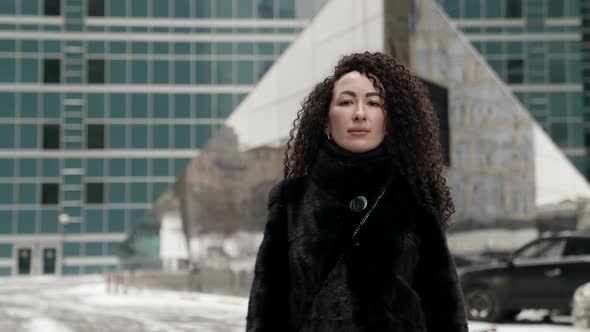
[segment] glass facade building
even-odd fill
[[[118,245],[134,227],[208,140],[309,21],[314,1],[282,0],[1,0],[0,5],[0,275],[31,274],[70,274],[102,272],[117,268],[115,253]]]
[[[590,113],[584,111],[583,102],[584,86],[582,82],[582,31],[579,0],[438,0],[453,21],[467,36],[472,44],[487,61],[499,77],[504,81],[580,172],[589,178],[588,159],[589,140],[585,138],[588,130],[584,128],[590,125]]]

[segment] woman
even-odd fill
[[[269,216],[257,258],[247,317],[247,331],[467,331],[463,302],[456,272],[446,242],[444,231],[454,210],[444,175],[437,118],[423,85],[392,57],[379,53],[362,53],[342,57],[333,74],[317,85],[303,103],[291,131],[284,162],[284,180],[269,193]]]

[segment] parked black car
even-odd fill
[[[470,320],[498,321],[514,318],[523,308],[546,309],[564,314],[570,314],[572,297],[576,288],[590,280],[590,233],[563,233],[558,235],[541,237],[525,245],[513,253],[507,261],[468,267],[459,270],[468,316]]]

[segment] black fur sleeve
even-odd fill
[[[414,278],[414,289],[418,293],[425,316],[427,327],[427,331],[432,332],[438,331],[451,332],[468,332],[463,296],[454,263],[448,248],[445,233],[442,227],[432,215],[423,210],[422,217],[418,221],[418,227],[422,236],[420,245],[418,263]]]
[[[282,183],[278,183],[269,193],[268,206],[268,216],[263,237],[257,256],[254,271],[254,278],[250,294],[246,328],[246,332],[281,331],[288,323],[288,268],[287,245],[287,224],[285,208],[282,196]]]

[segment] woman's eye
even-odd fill
[[[369,101],[368,105],[374,107],[380,107],[381,105],[380,103],[373,101]]]
[[[348,100],[344,100],[340,102],[339,105],[342,106],[347,106],[352,104],[352,101]]]

